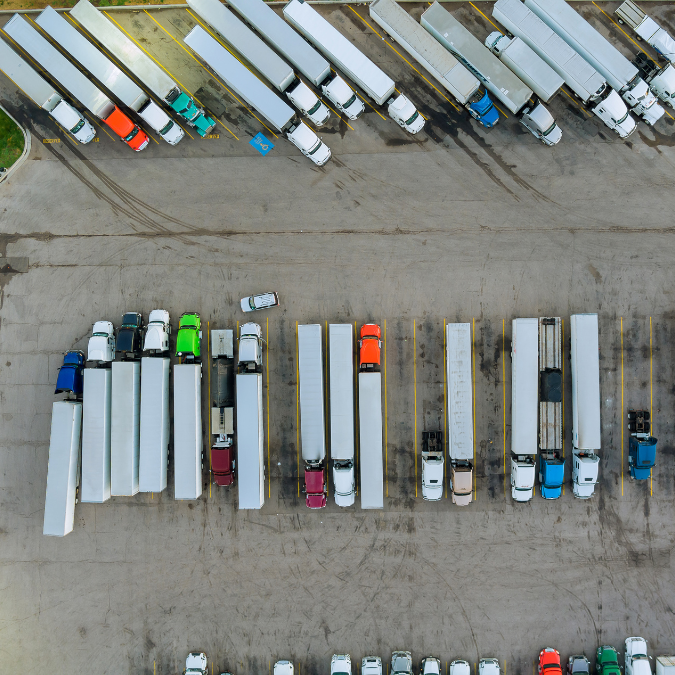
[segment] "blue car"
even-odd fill
[[[63,363],[58,374],[55,393],[71,393],[77,396],[81,396],[83,392],[83,373],[85,365],[85,354],[81,351],[71,351],[66,353]]]

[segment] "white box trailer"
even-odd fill
[[[93,140],[96,134],[95,130],[79,111],[66,102],[50,83],[45,80],[22,58],[8,45],[0,39],[0,68],[15,85],[39,107],[43,109],[69,132],[81,143],[85,144]]]
[[[656,656],[656,675],[675,675],[675,656],[669,655]]]
[[[239,373],[236,377],[236,423],[239,509],[261,509],[264,503],[265,496],[264,492],[265,472],[263,448],[264,442],[262,391],[262,373]]]
[[[140,362],[136,361],[112,362],[111,447],[111,492],[113,496],[132,496],[139,492],[139,468],[140,446],[139,442],[140,422]]]
[[[366,92],[378,105],[382,105],[389,100],[395,90],[395,82],[377,66],[351,42],[304,0],[292,0],[283,7],[284,18],[305,37],[344,73]]]
[[[278,14],[262,0],[228,0],[228,4],[232,6],[247,22],[266,38],[268,42],[294,66],[315,86],[319,86],[331,77],[330,63],[288,25]]]
[[[170,426],[169,409],[169,378],[170,362],[169,358],[149,357],[142,357],[141,362],[140,446],[139,473],[139,492],[162,492],[167,486],[167,469]]]
[[[381,372],[359,372],[358,377],[359,393],[358,397],[359,409],[360,487],[361,509],[382,509],[384,505],[383,474],[383,444],[381,394]]]
[[[306,462],[317,464],[323,462],[326,454],[325,433],[324,389],[322,333],[320,324],[298,325],[299,379],[300,426],[302,459]]]
[[[73,24],[51,7],[46,7],[34,21],[68,53],[97,79],[100,83],[114,94],[124,105],[137,112],[149,101],[147,94],[123,72],[105,55],[77,30]]]
[[[640,38],[644,40],[649,44],[661,55],[671,63],[675,63],[675,40],[651,18],[635,3],[631,0],[625,0],[615,11],[621,22],[625,23],[632,27]]]
[[[82,416],[82,404],[78,402],[66,401],[53,402],[51,425],[48,468],[43,529],[43,535],[64,536],[74,529],[74,513],[80,466],[80,439]]]
[[[193,500],[199,498],[202,493],[202,456],[201,381],[201,363],[186,363],[174,365],[174,405],[173,409],[174,425],[174,499],[179,500]]]
[[[86,368],[84,374],[82,437],[82,450],[81,465],[82,469],[81,502],[103,503],[111,497],[111,372],[110,368]]]
[[[421,16],[421,25],[479,79],[490,92],[495,96],[514,114],[520,111],[528,102],[533,93],[512,71],[495,56],[436,0]]]
[[[467,323],[448,323],[446,327],[446,359],[448,391],[448,449],[451,468],[451,490],[453,503],[463,506],[468,504],[472,501],[474,445],[473,418],[472,356],[471,347],[471,325]]]

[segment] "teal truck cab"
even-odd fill
[[[650,435],[650,412],[645,410],[629,410],[628,415],[630,436],[629,437],[629,455],[628,459],[631,479],[640,480],[647,480],[651,475],[651,470],[655,465],[657,439]]]

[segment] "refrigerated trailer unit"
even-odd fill
[[[355,453],[354,422],[354,329],[352,324],[329,324],[329,381],[330,421],[330,452],[333,468],[333,477],[335,501],[338,506],[351,506],[355,500],[355,469],[354,465]]]
[[[598,480],[599,457],[596,451],[600,451],[601,441],[599,367],[599,347],[598,314],[573,314],[570,321],[571,335],[572,412],[573,420],[572,438],[573,446],[573,469],[572,480],[574,496],[583,499],[591,498]]]
[[[140,421],[140,362],[136,361],[112,362],[111,445],[111,492],[113,496],[134,496],[139,490],[139,464],[140,448],[139,443]]]
[[[369,371],[358,373],[358,382],[360,470],[360,492],[362,509],[382,509],[384,505],[383,476],[383,466],[382,453],[383,447],[382,424],[381,391],[381,373]]]
[[[196,363],[174,365],[174,405],[173,409],[174,425],[174,498],[178,500],[191,500],[198,499],[202,492],[202,434],[201,411],[201,364]]]
[[[70,12],[71,16],[97,41],[104,47],[146,86],[173,110],[184,118],[189,125],[194,127],[203,138],[215,127],[215,121],[206,115],[203,109],[196,106],[194,100],[186,93],[147,55],[100,11],[90,4],[89,0],[80,0]]]
[[[511,437],[511,476],[512,498],[519,503],[532,500],[535,476],[535,461],[537,453],[538,373],[538,320],[534,318],[519,318],[512,321],[512,414]]]
[[[453,503],[464,507],[472,502],[474,446],[473,423],[471,330],[470,323],[449,323],[446,327],[446,359],[448,390],[448,451],[451,470],[450,477],[450,486]]]
[[[140,442],[139,471],[139,492],[162,492],[167,486],[167,469],[170,425],[169,410],[169,378],[170,362],[169,358],[153,357],[142,357],[141,363]]]
[[[81,502],[101,503],[109,499],[111,494],[111,370],[107,368],[86,368],[84,374],[81,465],[82,469]]]
[[[265,496],[264,492],[265,474],[263,449],[264,439],[262,397],[262,373],[237,373],[236,378],[236,421],[237,459],[239,509],[261,509],[264,503]]]
[[[43,535],[64,536],[74,529],[74,514],[80,467],[80,440],[82,416],[82,403],[70,401],[53,402],[51,425],[48,467],[43,528]]]
[[[58,94],[54,87],[45,80],[22,58],[8,45],[0,39],[0,68],[15,85],[39,107],[44,110],[75,138],[78,142],[85,144],[94,139],[96,134],[94,127],[84,117],[81,112],[75,109]]]
[[[480,83],[476,76],[471,73],[446,49],[441,45],[409,14],[393,0],[376,0],[369,5],[369,12],[372,19],[380,26],[409,54],[478,121],[484,126],[490,128],[498,122],[499,115],[488,94],[480,89]]]

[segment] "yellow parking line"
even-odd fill
[[[387,398],[387,380],[386,357],[386,318],[384,321],[384,362],[384,391],[385,413],[385,466],[386,488],[386,495],[388,498],[388,421]]]
[[[443,464],[444,468],[444,482],[445,498],[447,498],[447,476],[445,456],[446,454],[445,449],[448,444],[447,431],[447,420],[448,416],[447,399],[447,383],[446,381],[447,367],[446,326],[446,321],[444,318],[443,325],[443,383],[444,405],[444,441],[443,448],[444,460]]]
[[[503,31],[491,20],[479,9],[476,6],[473,2],[468,3],[478,12],[493,26],[501,33]]]
[[[358,389],[358,365],[359,361],[358,340],[357,323],[355,320],[354,325],[354,340],[355,338],[354,351],[356,352],[356,356],[354,364],[355,376],[355,390],[356,394],[354,398],[355,404],[355,420],[356,424],[355,445],[355,468],[358,464],[359,460],[359,439],[360,441],[359,424]],[[355,476],[356,489],[356,493],[358,496],[358,486],[359,482],[357,476]]]
[[[509,116],[502,110],[493,102],[494,107],[503,115],[508,119]]]
[[[590,117],[592,117],[592,115],[581,106],[579,106],[577,102],[566,90],[561,88],[561,91],[572,100],[572,102],[580,108],[580,110]]]
[[[505,378],[505,362],[506,358],[505,353],[505,319],[502,319],[502,372],[503,406],[503,470],[504,474],[503,483],[504,495],[506,498],[506,401]]]
[[[379,37],[403,60],[435,90],[444,98],[458,111],[460,111],[459,107],[429,80],[409,61],[396,49],[379,33],[357,12],[349,5],[346,6],[353,12]]]
[[[417,499],[417,457],[416,453],[417,449],[417,405],[416,382],[416,321],[413,320],[413,351],[414,377],[414,453],[415,479],[415,495]]]
[[[473,461],[474,469],[473,473],[474,475],[474,502],[476,499],[476,476],[477,472],[476,461],[476,420],[475,401],[476,397],[475,384],[475,351],[474,347],[475,339],[475,316],[473,319],[473,336],[471,348],[472,348],[472,358],[473,380],[473,427],[474,435],[473,441],[474,463]]]
[[[620,335],[621,357],[621,408],[620,415],[621,437],[621,494],[623,497],[623,490],[624,458],[624,399],[624,364],[623,341],[623,318],[620,316]]]
[[[650,366],[649,370],[650,374],[650,423],[651,435],[654,436],[653,415],[653,384],[652,373],[652,318],[651,315],[649,320],[650,332],[649,342],[650,350]],[[653,495],[653,479],[654,467],[650,473],[650,495]]]
[[[269,318],[267,318],[266,323],[266,373],[267,385],[266,389],[267,409],[267,441],[268,487],[268,498],[271,498],[271,480],[270,457],[270,417],[269,394]]]
[[[83,114],[91,120],[94,125],[104,131],[105,134],[107,135],[114,141],[120,140],[118,137],[117,139],[109,133],[103,125],[99,125],[93,115],[89,114],[87,111],[83,111]]]
[[[328,388],[328,324],[326,319],[325,324],[326,335],[325,339],[326,349],[324,353],[324,387],[323,396],[324,410],[328,410],[329,399]],[[324,440],[326,447],[330,447],[328,435],[328,425],[325,425],[324,435],[326,440]],[[326,487],[327,497],[329,496],[330,482],[329,477],[329,473],[326,468]]]
[[[298,324],[296,320],[296,461],[298,478],[297,480],[298,498],[300,495],[300,458],[299,454],[300,448],[299,408],[299,347]]]
[[[212,490],[212,463],[211,432],[212,428],[211,415],[212,404],[213,402],[211,398],[211,371],[210,348],[210,321],[207,321],[206,351],[207,361],[207,375],[208,401],[208,426],[207,435],[209,450],[209,498],[211,498]]]
[[[565,336],[564,331],[564,317],[561,321],[561,387],[562,391],[561,402],[561,437],[563,468],[564,472],[565,447],[564,436],[564,413],[565,409],[564,402],[564,381],[565,383],[564,374],[564,366],[565,362],[564,353]],[[565,492],[565,486],[563,481],[562,491],[563,497]]]
[[[377,109],[358,92],[355,92],[360,99],[374,110],[382,119],[386,121],[387,118],[382,115]]]

